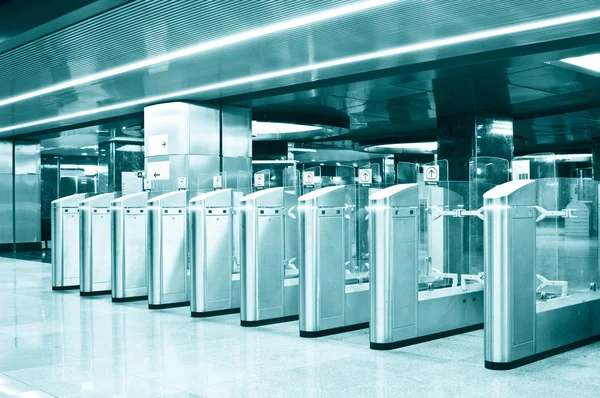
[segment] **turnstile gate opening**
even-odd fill
[[[348,212],[346,190],[356,188],[352,186],[332,186],[319,189],[299,197],[299,253],[300,287],[299,325],[301,337],[318,337],[346,331],[361,329],[369,326],[369,288],[368,275],[349,278],[348,262],[352,262],[351,243],[353,237],[351,223],[357,222]]]
[[[508,370],[586,344],[600,340],[600,292],[597,288],[600,271],[598,256],[597,215],[599,191],[599,182],[587,179],[553,179],[519,180],[506,183],[484,193],[485,245],[485,367],[494,370]]]
[[[256,326],[298,319],[298,271],[295,262],[297,255],[297,220],[293,212],[298,200],[294,191],[287,191],[283,188],[271,188],[252,193],[240,198],[241,222],[241,251],[241,326]]]
[[[87,197],[87,194],[75,194],[52,201],[51,223],[52,239],[53,243],[52,254],[52,290],[78,289],[80,284],[79,249],[79,202]]]
[[[240,312],[240,277],[239,254],[239,213],[235,212],[243,193],[229,189],[222,189],[199,195],[189,201],[189,248],[191,259],[191,297],[190,304],[192,317],[205,317]]]
[[[146,266],[146,241],[147,227],[146,229],[148,192],[137,192],[111,201],[111,213],[112,221],[111,226],[112,258],[112,302],[122,302],[145,300],[148,296],[148,278]]]
[[[89,296],[107,294],[111,294],[111,226],[110,203],[116,198],[116,193],[105,193],[82,200],[79,204],[80,226],[80,296]]]
[[[148,301],[149,309],[160,309],[185,306],[189,305],[190,297],[190,276],[187,243],[187,191],[182,190],[163,194],[148,200],[146,257],[149,280],[148,285]]]
[[[462,271],[463,239],[463,224],[459,213],[447,219],[441,218],[441,214],[424,214],[418,184],[402,184],[387,188],[371,195],[369,204],[371,277],[370,282],[371,293],[370,348],[380,350],[392,349],[481,328],[483,324],[483,284],[466,282],[470,276]],[[427,196],[423,199],[432,209],[461,208],[462,197],[443,187],[428,186],[423,188]],[[426,231],[429,247],[424,248],[420,234]],[[428,256],[421,262],[420,251],[427,251]]]

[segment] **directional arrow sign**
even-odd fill
[[[170,165],[168,161],[164,161],[152,162],[148,161],[146,167],[146,174],[149,180],[164,180],[169,179]]]
[[[306,171],[304,172],[303,173],[303,185],[307,186],[311,186],[314,185],[315,176],[315,172],[313,171]]]
[[[368,185],[372,184],[372,169],[368,168],[370,169],[360,169],[359,172],[359,183],[364,185]]]
[[[265,175],[263,174],[255,174],[254,177],[254,183],[255,187],[264,187],[265,185]]]
[[[217,176],[213,176],[213,189],[221,189],[222,187],[222,176],[218,175]]]
[[[156,135],[148,137],[148,148],[149,146],[148,156],[155,156],[166,155],[169,153],[168,144],[168,135],[164,134]]]
[[[433,165],[429,166],[424,166],[424,181],[427,182],[439,182],[439,165]]]

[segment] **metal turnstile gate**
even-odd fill
[[[300,300],[299,317],[300,337],[316,337],[368,327],[369,317],[369,281],[350,284],[346,283],[347,262],[351,260],[351,229],[349,224],[356,221],[347,218],[346,203],[346,186],[333,186],[315,190],[299,198],[299,237]]]
[[[112,260],[112,302],[123,302],[148,299],[148,277],[146,267],[146,241],[147,227],[146,229],[148,192],[137,192],[111,201],[111,214],[112,220],[111,224]]]
[[[240,199],[241,219],[241,326],[256,326],[298,319],[298,272],[294,263],[297,251],[297,221],[294,215],[290,213],[297,204],[297,195],[292,191],[287,191],[283,188],[270,188],[247,195]]]
[[[190,304],[192,317],[203,317],[240,312],[240,281],[239,258],[239,218],[234,212],[235,204],[242,196],[241,192],[235,192],[231,189],[223,189],[202,194],[190,200],[189,205],[189,238],[191,262],[190,266],[191,274],[191,297]]]
[[[111,229],[110,202],[115,199],[116,193],[107,193],[94,196],[83,200],[79,203],[80,223],[80,296],[86,296],[106,294],[110,294],[111,290]]]
[[[79,260],[79,202],[87,197],[87,194],[75,194],[52,201],[51,219],[52,249],[52,290],[78,289],[80,283]]]
[[[149,279],[148,284],[148,301],[150,309],[158,309],[183,306],[189,305],[190,297],[190,277],[187,244],[187,191],[182,190],[164,194],[148,200],[147,239],[146,259]]]

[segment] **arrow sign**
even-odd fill
[[[429,166],[425,166],[423,171],[424,173],[424,181],[427,182],[439,182],[439,165],[433,165]]]
[[[264,187],[265,183],[265,181],[264,174],[255,174],[254,177],[254,183],[255,187]]]
[[[164,180],[169,179],[170,169],[170,165],[168,161],[148,161],[146,165],[146,174],[150,180]]]
[[[165,141],[163,141],[161,145],[162,145],[163,148],[166,148],[166,144],[167,145]]]
[[[304,172],[303,173],[303,185],[307,186],[311,186],[314,185],[315,176],[315,172],[313,171],[306,171]]]
[[[156,179],[157,179],[158,176],[159,178],[160,174],[156,172],[153,174],[155,180]]]
[[[168,144],[169,146],[168,134],[158,134],[160,135],[148,136],[148,152],[147,156],[155,156],[166,155],[169,153]]]
[[[372,169],[360,169],[359,174],[359,182],[364,185],[370,185],[372,182]]]

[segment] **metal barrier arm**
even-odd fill
[[[432,267],[431,269],[432,271],[434,280],[440,280],[446,278],[451,279],[452,281],[452,287],[454,288],[458,286],[458,274],[454,273],[444,273],[437,269]]]
[[[534,206],[534,208],[540,212],[540,216],[536,220],[536,222],[539,222],[546,218],[560,218],[558,217],[567,218],[578,218],[574,214],[576,209],[567,209],[556,211],[549,211],[539,206]]]
[[[556,286],[561,287],[561,297],[566,297],[568,294],[568,281],[549,280],[541,275],[540,274],[536,274],[536,276],[542,283],[538,286],[537,291],[541,291],[544,288],[548,286]]]
[[[484,272],[481,272],[475,275],[467,274],[465,274],[461,275],[461,287],[465,292],[467,289],[467,281],[470,280],[478,283],[482,285],[484,285]]]
[[[483,208],[476,210],[465,210],[464,208],[460,208],[452,210],[444,210],[436,206],[430,206],[427,210],[433,217],[433,221],[443,216],[446,216],[460,218],[470,216],[474,216],[480,218],[482,221],[484,217],[483,212]]]

